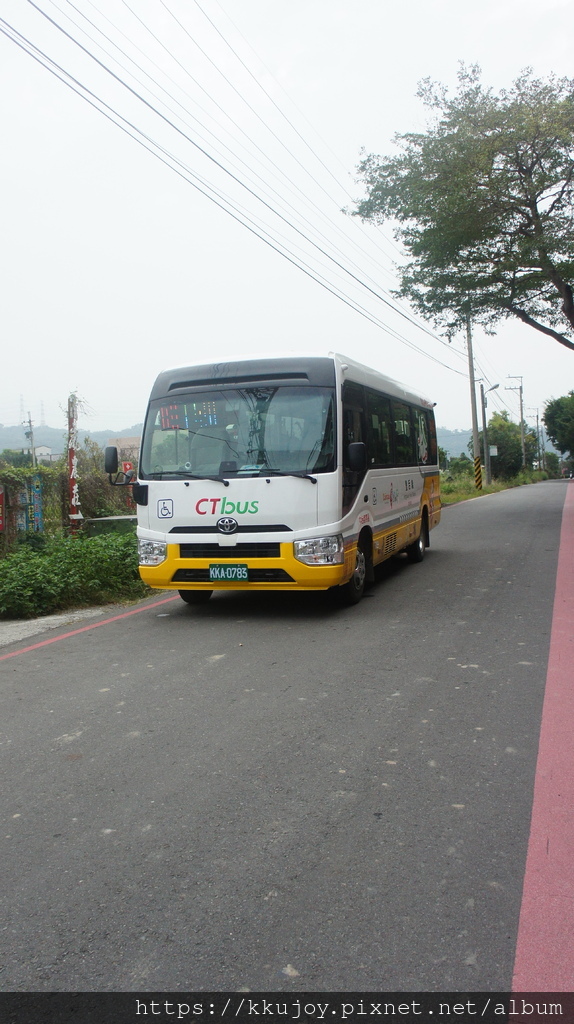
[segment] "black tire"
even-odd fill
[[[199,605],[204,604],[211,598],[213,591],[211,590],[179,590],[179,595],[186,604],[191,605]]]
[[[423,515],[420,534],[417,540],[406,548],[406,552],[409,562],[414,563],[419,563],[423,561],[426,548],[428,545],[428,528],[426,515]]]
[[[343,604],[350,605],[356,604],[362,599],[365,588],[367,576],[367,556],[364,549],[364,542],[360,537],[356,553],[356,558],[355,569],[351,578],[348,582],[341,587],[337,588],[338,592],[337,595]]]

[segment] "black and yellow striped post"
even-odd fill
[[[474,362],[472,346],[472,336],[470,312],[468,312],[466,320],[467,346],[467,350],[469,362],[469,376],[471,400],[472,423],[473,433],[473,449],[475,486],[477,490],[482,490],[482,477],[480,453],[480,447],[478,431],[478,423],[476,402],[475,383]]]

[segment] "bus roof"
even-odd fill
[[[176,367],[164,370],[157,378],[152,389],[151,400],[168,397],[178,391],[199,387],[278,381],[295,384],[299,381],[310,385],[332,387],[337,380],[349,380],[383,391],[393,397],[430,409],[436,404],[375,369],[362,364],[348,356],[335,352],[311,353],[290,353],[272,354],[257,354],[191,366]]]

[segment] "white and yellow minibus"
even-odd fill
[[[421,561],[441,511],[436,433],[433,404],[401,385],[343,355],[332,353],[322,356],[270,356],[172,369],[160,374],[153,387],[144,424],[137,481],[130,481],[137,505],[140,575],[151,587],[177,591],[188,604],[204,603],[215,590],[324,591],[333,588],[349,604],[359,601],[378,564],[403,550],[412,562]],[[117,474],[117,451],[106,449],[106,470]]]

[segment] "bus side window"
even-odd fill
[[[413,465],[417,464],[414,432],[411,421],[411,407],[404,403],[392,401],[392,411],[394,430],[395,460],[397,465]]]
[[[368,433],[369,465],[382,467],[391,465],[391,438],[392,426],[390,400],[382,395],[372,391],[367,391],[368,410],[367,419]]]
[[[346,382],[343,388],[343,438],[344,450],[351,443],[365,441],[364,420],[364,395],[362,386]]]
[[[429,461],[429,445],[428,424],[427,419],[428,415],[422,408],[415,410],[416,438],[417,452],[417,461],[421,464],[427,465]]]
[[[428,426],[429,450],[429,460],[430,464],[435,465],[438,463],[438,448],[437,441],[435,417],[433,412],[431,411],[425,413]]]

